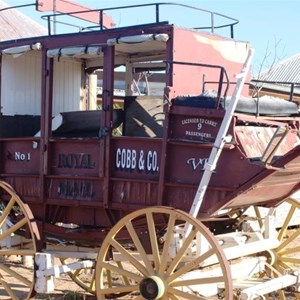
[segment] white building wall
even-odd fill
[[[61,112],[71,111],[75,111],[80,110],[81,83],[81,62],[79,61],[69,60],[61,58],[60,60],[55,59],[54,66],[54,77],[53,110],[53,116]]]
[[[41,53],[37,53],[34,55],[31,53],[27,53],[17,57],[5,55],[2,56],[1,100],[1,112],[5,115],[25,114],[34,115],[40,115],[41,105]]]
[[[32,115],[40,115],[41,111],[41,71],[42,52],[29,52],[18,57],[14,57],[9,55],[3,55],[2,60],[1,95],[1,113],[5,115],[27,114]],[[61,58],[60,60],[55,59],[54,66],[53,114],[53,116],[60,112],[67,111],[80,110],[81,82],[81,61],[73,61]]]

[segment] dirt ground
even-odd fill
[[[92,295],[88,293],[82,289],[75,283],[72,281],[68,275],[63,274],[58,278],[55,279],[55,291],[51,293],[47,294],[36,294],[33,299],[38,300],[93,300],[97,299],[96,296]]]

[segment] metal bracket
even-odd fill
[[[110,132],[108,128],[106,127],[102,127],[101,129],[100,127],[99,134],[100,139],[101,138],[109,135],[109,131]]]

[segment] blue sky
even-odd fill
[[[208,10],[223,14],[239,20],[239,24],[235,25],[235,38],[244,41],[249,41],[255,50],[255,54],[253,64],[253,74],[257,73],[261,69],[265,69],[271,66],[274,62],[278,62],[300,52],[300,40],[299,36],[300,20],[299,16],[300,8],[300,0],[289,0],[285,1],[267,0],[237,0],[233,1],[219,0],[207,0],[181,1],[173,0],[169,2],[177,2],[188,5],[195,6]],[[136,0],[71,0],[93,8],[104,8],[118,6],[159,2],[160,1]],[[171,23],[179,22],[181,26],[184,21],[187,26],[197,26],[205,16],[190,15],[182,11],[171,10],[172,16]],[[147,17],[129,11],[125,14],[118,11],[113,14],[114,21],[119,25],[125,25],[130,18],[131,24],[140,23]],[[46,23],[40,18],[41,14],[36,12],[33,7],[20,10],[22,12],[46,26]],[[16,5],[32,3],[35,0],[3,0],[10,5]]]

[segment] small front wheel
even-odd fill
[[[38,229],[28,205],[23,203],[12,187],[2,181],[0,184],[0,245],[0,295],[5,295],[11,297],[8,299],[19,300],[29,299],[33,295],[34,289],[34,280],[35,276],[34,261],[34,256],[36,252],[36,241],[39,237]],[[21,264],[26,260],[29,263],[20,271]]]

